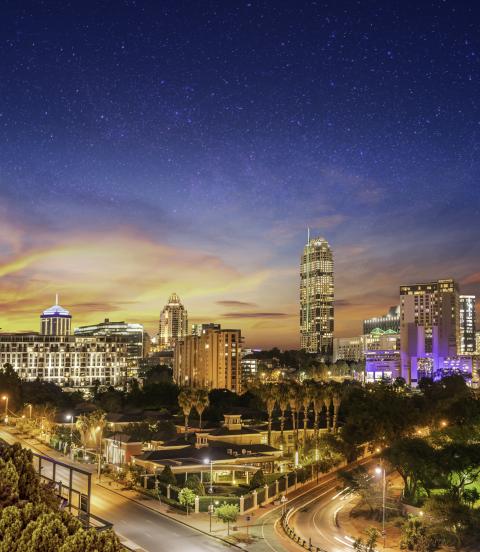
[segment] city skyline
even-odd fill
[[[4,77],[0,84],[0,322],[1,331],[37,330],[37,314],[49,306],[56,291],[79,325],[99,322],[105,318],[143,323],[153,335],[165,300],[175,290],[182,298],[193,322],[211,322],[241,328],[248,346],[298,348],[298,253],[304,245],[307,225],[327,239],[335,253],[335,336],[359,335],[363,319],[381,315],[398,302],[398,285],[451,277],[459,282],[463,294],[480,294],[479,246],[474,223],[479,213],[478,181],[479,167],[479,48],[474,7],[444,5],[374,8],[305,5],[297,8],[249,2],[234,9],[211,3],[181,8],[171,1],[156,6],[85,9],[73,17],[68,6],[53,2],[46,6],[6,6],[0,25],[5,39],[0,46]]]

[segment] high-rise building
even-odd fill
[[[431,377],[436,379],[442,377],[439,371],[445,359],[456,357],[460,338],[459,311],[459,297],[458,286],[452,278],[430,282],[400,287],[400,321],[402,377],[409,383],[415,383],[423,377]]]
[[[393,306],[389,309],[388,313],[382,316],[370,318],[363,321],[363,334],[365,335],[369,334],[374,330],[378,328],[384,331],[391,330],[396,333],[399,333],[400,329],[400,306]]]
[[[103,322],[97,324],[79,327],[74,329],[74,335],[79,336],[120,336],[124,339],[127,348],[128,366],[128,377],[137,377],[139,363],[142,358],[148,354],[148,335],[144,330],[143,325],[137,323],[113,322],[106,318]]]
[[[43,311],[40,317],[41,321],[40,333],[44,335],[61,336],[70,335],[71,329],[71,316],[68,310],[65,309],[59,305],[58,295],[57,293],[55,305]]]
[[[308,234],[308,240],[303,250],[300,268],[300,322],[301,348],[308,352],[321,354],[324,359],[330,359],[333,353],[334,309],[334,290],[333,261],[332,251],[327,241],[322,237],[312,238]]]
[[[177,341],[183,339],[188,333],[188,314],[179,297],[176,293],[173,293],[161,313],[159,327],[159,346],[162,350],[174,348]]]
[[[189,385],[195,387],[204,387],[210,389],[228,389],[237,393],[241,392],[242,386],[241,352],[242,340],[241,330],[223,329],[214,329],[210,328],[198,335],[188,335],[176,343],[174,357],[174,381],[180,385]]]
[[[459,353],[463,354],[474,353],[476,352],[476,298],[472,295],[460,295],[460,340]]]

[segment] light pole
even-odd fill
[[[209,489],[208,491],[210,495],[209,516],[210,529],[210,533],[212,530],[212,526],[213,504],[213,460],[206,458],[205,457],[204,462],[206,464],[210,464],[210,474]]]
[[[97,426],[96,429],[97,432],[100,432],[99,441],[99,447],[98,462],[97,481],[100,482],[101,480],[101,469],[102,449],[102,428],[99,426]]]
[[[72,414],[68,414],[66,417],[67,421],[71,422],[70,423],[70,456],[72,459],[73,447],[73,418],[74,418]]]
[[[8,395],[3,395],[1,399],[5,401],[5,420],[7,420],[8,416],[8,403],[9,399]]]
[[[383,486],[382,493],[382,526],[383,546],[385,549],[386,541],[385,519],[386,501],[386,475],[384,466],[377,466],[375,469],[375,473],[378,475],[382,475],[382,488]]]

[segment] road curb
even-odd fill
[[[245,551],[246,549],[241,546],[231,542],[221,537],[212,534],[189,524],[185,522],[149,506],[141,501],[133,498],[128,497],[124,495],[120,492],[104,485],[98,482],[97,485],[122,497],[126,499],[136,503],[164,517],[174,521],[196,531],[204,534],[205,535],[223,542],[228,545],[239,549]]]

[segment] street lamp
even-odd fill
[[[72,447],[73,441],[73,416],[72,414],[68,414],[67,416],[66,414],[66,418],[70,423],[70,455],[72,458],[73,449],[73,445]]]
[[[213,504],[213,460],[208,459],[210,458],[205,458],[204,461],[205,464],[210,464],[210,474],[209,489],[208,491],[210,495],[209,516],[210,529],[210,533],[212,530],[212,526]]]
[[[95,431],[99,432],[100,430],[99,443],[98,466],[97,477],[98,482],[102,481],[101,480],[101,468],[102,448],[102,433],[101,429],[103,429],[99,426],[97,426]]]
[[[8,417],[8,403],[9,399],[8,395],[3,395],[1,399],[5,401],[5,419],[9,418]]]
[[[375,469],[375,473],[382,476],[382,488],[383,486],[382,493],[382,526],[383,546],[385,549],[386,538],[385,521],[386,499],[386,474],[384,466],[377,466]]]

